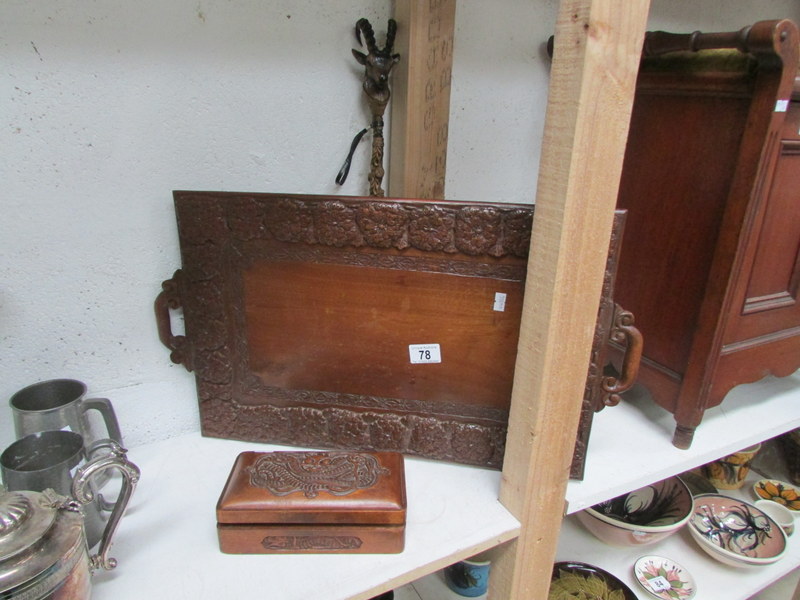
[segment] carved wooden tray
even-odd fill
[[[533,208],[525,205],[243,193],[177,191],[174,195],[183,266],[165,285],[156,303],[161,340],[172,350],[171,358],[196,374],[202,432],[208,436],[304,446],[393,451],[495,468],[501,466],[516,354]],[[183,307],[185,336],[172,334],[168,309]]]

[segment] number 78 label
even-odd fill
[[[409,355],[411,364],[421,364],[442,363],[440,345],[438,344],[413,344],[409,346]]]

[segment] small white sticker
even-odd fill
[[[656,592],[668,591],[672,587],[670,583],[665,577],[661,576],[657,576],[647,581],[653,591]]]
[[[788,109],[789,104],[789,100],[787,99],[780,99],[776,101],[775,110],[775,112],[786,112]]]
[[[409,350],[410,362],[413,364],[422,364],[441,363],[441,352],[439,344],[416,344],[414,345],[409,345]]]
[[[496,292],[494,301],[493,310],[499,312],[503,312],[505,309],[507,295],[506,293]]]

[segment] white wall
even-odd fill
[[[347,184],[339,189],[333,182],[354,133],[369,120],[360,90],[360,72],[351,55],[354,21],[367,16],[381,36],[392,7],[390,0],[319,2],[312,0],[142,0],[131,4],[110,0],[4,0],[0,5],[0,148],[0,210],[0,450],[14,439],[6,400],[16,389],[45,378],[72,377],[86,381],[94,394],[112,398],[130,447],[199,428],[193,376],[171,364],[157,337],[152,306],[161,284],[180,264],[171,192],[174,188],[365,195],[368,143],[361,145]],[[547,87],[547,61],[541,45],[553,29],[557,0],[460,0],[457,15],[447,187],[448,198],[524,202],[533,201]],[[800,4],[795,0],[679,0],[653,0],[651,27],[675,30],[730,30],[763,18],[791,17],[800,23]]]

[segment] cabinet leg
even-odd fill
[[[674,446],[680,449],[688,449],[691,445],[696,427],[684,426],[680,424],[676,426],[672,442]]]

